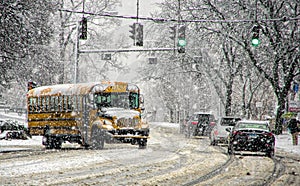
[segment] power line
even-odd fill
[[[224,20],[218,19],[203,19],[193,20],[181,19],[180,22],[184,22],[189,23],[187,22],[202,23],[233,23],[252,22],[265,22],[284,21],[295,21],[300,20],[300,19],[299,15],[298,17],[286,17],[270,19],[254,19],[256,20],[250,19],[228,19]],[[59,11],[61,11],[78,14],[84,14],[94,16],[107,17],[111,18],[126,19],[136,19],[152,21],[157,22],[178,22],[178,19],[155,18],[149,17],[126,16],[122,15],[112,15],[108,13],[96,13],[81,11],[77,11],[65,9],[59,9]]]

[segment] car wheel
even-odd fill
[[[227,151],[229,155],[232,155],[233,153],[233,151],[231,147],[229,145],[228,147],[228,151]]]
[[[214,141],[214,145],[217,146],[218,144],[218,143],[215,139]]]
[[[145,138],[144,140],[140,139],[141,140],[138,140],[139,149],[146,149],[147,145],[147,141]]]
[[[275,153],[274,149],[271,149],[267,151],[266,154],[267,157],[272,158],[274,157]]]
[[[54,147],[54,142],[52,138],[50,137],[46,137],[45,140],[46,143],[44,144],[47,150],[48,149],[53,149]]]
[[[211,145],[216,146],[216,142],[213,138],[211,141]]]
[[[53,142],[53,147],[56,149],[61,149],[62,145],[62,141],[58,138],[56,138]]]

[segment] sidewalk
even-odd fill
[[[282,150],[286,152],[297,153],[295,154],[300,154],[300,136],[298,135],[298,146],[292,145],[292,138],[291,134],[285,131],[280,135],[276,135],[275,147],[278,149]]]

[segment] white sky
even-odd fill
[[[109,76],[110,80],[115,81],[120,81],[133,82],[133,84],[136,80],[137,72],[136,74],[137,69],[141,66],[142,63],[147,62],[147,59],[142,58],[144,59],[137,58],[137,53],[135,52],[129,55],[127,59],[121,59],[124,63],[128,64],[128,68],[130,69],[130,72],[126,74],[120,74],[117,72],[112,72]],[[117,9],[118,15],[123,16],[137,16],[137,0],[122,0],[122,6]],[[162,0],[139,0],[139,17],[151,17],[150,13],[155,11],[155,9],[157,9],[156,3],[162,2]],[[123,19],[122,21],[124,25],[119,28],[121,32],[125,32],[124,31],[128,33],[128,39],[130,34],[129,31],[130,27],[128,26],[136,22],[134,19]],[[138,21],[141,22],[143,25],[143,21]],[[135,48],[133,45],[130,47]],[[130,41],[129,46],[131,43]]]
[[[122,0],[122,7],[121,7],[118,9],[119,15],[125,15],[136,16],[137,14],[137,0]],[[162,0],[139,0],[139,16],[147,17],[150,16],[150,12],[156,9],[155,3],[162,2]]]

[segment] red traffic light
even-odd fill
[[[37,87],[37,83],[31,80],[29,80],[28,83],[28,91]]]
[[[81,33],[79,38],[85,40],[87,39],[87,18],[85,17],[84,16],[80,22],[81,26]]]

